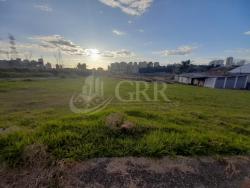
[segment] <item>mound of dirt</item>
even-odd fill
[[[126,131],[132,130],[135,126],[134,123],[133,123],[129,121],[125,121],[125,115],[122,113],[112,113],[108,115],[105,120],[105,125],[109,128],[113,130],[117,130]]]
[[[106,118],[105,123],[105,125],[111,129],[119,129],[122,124],[123,124],[125,117],[125,115],[121,113],[113,113],[109,114]]]

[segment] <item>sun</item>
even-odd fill
[[[96,60],[98,60],[100,57],[100,53],[98,49],[88,49],[87,53],[91,59]]]

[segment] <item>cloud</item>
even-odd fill
[[[132,24],[133,22],[134,21],[128,20],[128,24]]]
[[[250,31],[246,31],[248,32],[244,32],[245,35],[250,35]]]
[[[229,50],[225,50],[226,53],[250,53],[250,49],[244,48],[239,48],[237,49]]]
[[[85,49],[84,52],[85,54],[83,55],[87,56],[98,55],[100,55],[100,51],[97,49]]]
[[[48,5],[46,4],[35,4],[34,7],[35,8],[45,12],[52,12],[53,9]]]
[[[50,35],[48,36],[36,36],[29,38],[35,40],[36,40],[41,43],[37,45],[41,46],[40,47],[48,49],[58,49],[62,51],[64,53],[70,55],[86,55],[86,54],[83,48],[82,48],[78,45],[69,40],[67,40],[63,37],[59,35]]]
[[[134,55],[135,54],[130,51],[122,49],[123,50],[116,51],[115,53],[117,57],[130,57]]]
[[[138,31],[141,33],[145,32],[144,31],[144,29],[139,29]]]
[[[15,47],[16,53],[13,53],[13,51],[11,49],[10,43],[6,41],[2,40],[0,40],[0,58],[4,58],[2,59],[8,58],[12,55],[14,55],[14,54],[18,56],[19,57],[24,55],[24,51],[27,51],[27,49],[37,49],[37,46],[33,44],[25,43],[23,43],[15,42]]]
[[[1,50],[0,48],[0,54],[7,54],[10,53],[6,50]]]
[[[170,50],[166,50],[158,52],[156,53],[160,53],[163,56],[171,56],[186,55],[190,54],[198,47],[186,45],[185,46],[181,46],[176,49]]]
[[[102,58],[103,57],[112,58],[123,58],[132,57],[136,55],[134,53],[130,51],[125,49],[120,49],[122,50],[112,51],[105,51],[101,53]]]
[[[120,36],[125,35],[126,35],[126,33],[118,30],[114,29],[112,32],[116,35]]]
[[[69,40],[68,40],[63,37],[59,35],[50,35],[48,36],[35,36],[30,38],[30,39],[35,40],[39,42],[37,45],[44,50],[50,51],[54,51],[58,49],[60,49],[62,53],[69,55],[76,56],[83,56],[88,57],[92,54],[94,53],[99,55],[102,57],[110,58],[114,58],[131,57],[135,55],[133,52],[124,49],[115,51],[100,51],[96,49],[83,48]]]
[[[47,54],[52,53],[57,53],[59,49],[61,53],[65,55],[65,57],[75,58],[79,58],[90,57],[94,54],[94,55],[98,54],[101,58],[107,58],[111,59],[126,58],[135,57],[135,53],[125,49],[117,50],[101,50],[89,48],[83,48],[70,40],[68,40],[63,37],[59,35],[49,35],[45,36],[37,36],[29,37],[30,41],[29,43],[18,42],[17,40],[16,44],[16,48],[18,52],[19,57],[23,56],[23,57],[29,52],[34,52],[34,54],[39,55],[43,53]],[[9,52],[10,47],[9,42],[1,40],[0,41],[0,57],[6,58]]]
[[[143,14],[151,5],[153,1],[154,0],[98,0],[108,6],[112,7],[113,8],[119,8],[125,13],[129,15],[135,16],[139,16]]]

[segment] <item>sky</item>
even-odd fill
[[[132,62],[147,61],[158,61],[162,65],[178,63],[183,60],[191,59],[194,64],[205,64],[214,59],[225,59],[228,55],[236,58],[250,60],[250,0],[244,0],[76,0],[72,1],[68,0],[0,0],[0,59],[5,59],[10,57],[9,33],[14,36],[17,50],[17,56],[21,58],[35,59],[42,57],[47,62],[56,63],[60,53],[62,58],[62,62],[65,67],[75,67],[77,63],[86,63],[89,68],[107,67],[110,63],[120,61]]]

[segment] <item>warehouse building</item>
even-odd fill
[[[238,67],[228,72],[231,74],[249,74],[250,76],[250,64],[245,64],[245,65]]]
[[[189,73],[187,74],[176,75],[175,77],[175,81],[184,84],[186,84],[198,86],[213,88],[226,89],[250,89],[250,74],[233,74],[229,76],[214,76],[196,73]]]
[[[234,75],[230,76],[226,76],[214,77],[210,77],[205,79],[204,87],[214,88],[227,89],[250,89],[249,84],[250,82],[249,75]]]
[[[185,73],[187,74],[176,75],[175,77],[175,81],[180,83],[199,86],[204,86],[205,80],[210,76],[204,75],[206,74],[196,73]]]

